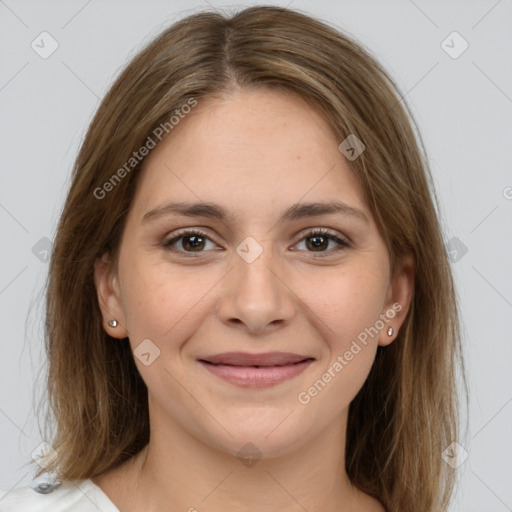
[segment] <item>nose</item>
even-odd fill
[[[296,307],[297,301],[289,275],[285,273],[283,265],[279,265],[270,248],[266,246],[262,253],[253,261],[245,259],[238,254],[233,254],[233,268],[225,277],[223,285],[223,291],[218,312],[222,321],[232,327],[236,325],[252,334],[264,334],[282,327],[290,321],[296,313]]]

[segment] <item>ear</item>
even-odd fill
[[[397,262],[394,274],[391,278],[382,317],[385,324],[379,335],[379,346],[386,346],[396,339],[398,333],[409,311],[413,294],[414,284],[414,260],[412,254],[405,254]],[[388,330],[391,326],[393,330],[392,336],[388,335]]]
[[[104,330],[112,337],[122,339],[128,336],[125,319],[124,311],[122,306],[120,290],[117,274],[111,262],[108,254],[105,254],[96,259],[94,269],[94,279],[100,308],[102,313]],[[113,327],[108,324],[112,320],[117,320],[117,326]]]

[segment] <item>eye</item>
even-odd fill
[[[326,229],[320,228],[308,232],[300,241],[299,243],[305,243],[306,251],[316,253],[313,257],[323,257],[330,256],[334,253],[349,247],[352,245],[345,239],[340,237]],[[333,248],[329,249],[329,245],[332,242],[338,245]]]
[[[188,257],[198,257],[202,252],[207,252],[208,243],[212,244],[210,249],[215,250],[216,244],[210,239],[206,233],[196,228],[182,230],[176,233],[176,235],[162,244],[165,249],[174,252],[182,253]],[[306,252],[316,253],[313,257],[325,257],[351,246],[347,239],[341,238],[335,233],[323,228],[308,231],[299,242],[305,244]],[[328,248],[332,243],[337,244],[334,248]]]
[[[166,241],[162,244],[164,248],[170,251],[184,253],[188,256],[194,257],[196,252],[199,256],[210,242],[215,248],[216,246],[205,233],[197,229],[191,229],[189,230],[183,230],[179,232],[172,238]],[[174,247],[175,243],[179,248]]]

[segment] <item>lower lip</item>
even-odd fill
[[[223,365],[215,365],[201,361],[200,362],[206,369],[215,375],[231,383],[242,387],[259,388],[269,387],[275,385],[293,377],[303,372],[313,361],[311,358],[302,362],[281,366],[263,367]]]

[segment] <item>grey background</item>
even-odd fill
[[[417,120],[428,151],[441,203],[446,240],[453,252],[453,262],[465,328],[464,347],[470,387],[469,432],[463,445],[469,456],[459,468],[460,482],[452,511],[512,511],[512,379],[510,369],[512,361],[512,179],[510,151],[512,139],[512,0],[470,2],[411,0],[389,1],[317,1],[267,2],[304,10],[347,31],[372,51],[397,81]],[[2,356],[0,360],[0,490],[30,483],[34,471],[26,464],[32,452],[42,441],[34,414],[42,383],[37,378],[44,360],[41,349],[42,307],[41,289],[48,269],[44,251],[51,242],[79,144],[99,102],[116,75],[141,46],[175,20],[208,7],[243,6],[234,2],[138,1],[45,1],[0,0],[0,74],[1,144],[0,229],[2,244],[0,272],[0,320]],[[56,51],[44,60],[30,45],[45,30],[59,43]],[[457,59],[447,54],[441,43],[455,30],[470,44]],[[463,47],[453,36],[447,40],[453,52]]]

